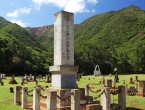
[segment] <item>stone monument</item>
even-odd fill
[[[74,66],[74,14],[69,12],[64,11],[60,11],[54,15],[54,66],[50,66],[50,68],[49,69],[52,74],[52,87],[55,88],[72,88],[70,89],[76,88],[76,74],[78,71],[78,66]]]
[[[51,90],[56,90],[58,95],[63,98],[71,94],[71,89],[75,89],[77,88],[76,83],[77,74],[79,66],[74,66],[74,14],[69,12],[64,11],[60,11],[54,15],[54,66],[50,66],[49,70],[52,74],[52,82],[51,80],[52,86]],[[72,103],[70,103],[70,99],[64,103],[61,100],[57,99],[57,105],[60,106],[68,106]]]

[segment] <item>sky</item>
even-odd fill
[[[79,24],[85,20],[86,19],[94,15],[111,11],[113,10],[116,11],[129,6],[132,5],[138,6],[140,9],[145,10],[145,0],[0,0],[0,16],[13,23],[16,23],[22,27],[39,27],[43,26],[50,25],[54,24],[54,14],[62,10],[74,13],[74,24]]]

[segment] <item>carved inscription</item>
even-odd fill
[[[74,82],[75,82],[76,78],[76,75],[72,74],[68,74],[66,75],[62,75],[62,79],[61,82],[62,80],[62,85],[66,86],[64,87],[76,86]]]
[[[69,15],[67,15],[66,20],[66,60],[69,60],[70,58],[70,42],[69,33],[70,33],[69,30],[70,32],[69,19]]]

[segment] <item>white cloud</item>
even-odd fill
[[[89,4],[93,5],[99,2],[97,1],[99,0],[32,0],[32,1],[35,5],[36,9],[39,10],[41,6],[41,5],[46,4],[53,4],[53,5],[58,7],[61,8],[62,8],[66,11],[72,12],[75,13],[90,12],[90,11],[91,10],[87,9],[87,5],[91,5]]]
[[[25,8],[20,8],[19,11],[19,13],[24,14],[29,14],[31,10],[31,8],[29,8],[23,7]]]
[[[74,12],[72,13],[83,12],[87,12],[90,11],[85,8],[85,1],[83,0],[69,0],[64,8],[65,11]]]
[[[98,0],[87,0],[88,4],[89,3],[95,4],[98,3]]]
[[[14,20],[10,20],[10,22],[15,23],[21,26],[22,27],[27,27],[28,23],[25,23],[20,20],[12,19]]]
[[[31,12],[31,8],[27,8],[26,7],[18,9],[13,12],[11,12],[7,13],[7,16],[11,17],[15,17],[14,18],[19,16],[19,14],[29,14]]]
[[[32,0],[33,3],[34,1],[36,9],[39,10],[42,4],[52,4],[59,7],[60,8],[61,8],[65,7],[66,3],[70,0]]]
[[[91,12],[93,13],[96,12],[95,8],[94,10],[93,8]]]
[[[18,17],[18,10],[13,11],[15,12],[11,12],[7,13],[7,16],[12,17]]]

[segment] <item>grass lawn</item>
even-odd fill
[[[1,86],[0,84],[0,110],[22,110],[20,106],[18,105],[14,105],[14,93],[10,93],[10,87],[18,85],[21,86],[20,81],[21,83],[21,79],[22,78],[18,77],[15,78],[18,83],[19,84],[10,84],[8,83],[11,78],[9,77],[5,77],[7,78],[3,80],[4,84],[4,86]],[[145,110],[145,97],[135,96],[126,96],[127,108],[127,110]],[[83,88],[85,84],[91,84],[89,85],[97,89],[100,89],[101,85],[97,85],[94,83],[99,83],[99,82],[102,78],[102,76],[82,76],[82,78],[77,83],[80,88]],[[119,75],[119,83],[117,83],[117,87],[119,85],[123,85],[123,80],[125,80],[128,85],[128,87],[132,86],[136,86],[133,84],[129,84],[130,77],[132,77],[134,81],[135,80],[135,76],[138,76],[138,79],[141,80],[145,80],[145,75],[141,74],[137,75],[133,74],[135,75]],[[25,84],[21,87],[28,87],[28,92],[30,89],[31,91],[34,86],[35,88],[36,83],[34,82],[28,82],[28,84]],[[118,100],[117,95],[112,95],[111,98],[111,103],[117,103]],[[44,80],[46,79],[42,80],[40,81],[42,82],[38,82],[38,85],[41,85],[42,87],[46,86],[50,86],[50,83],[45,83]],[[101,93],[94,93],[90,92],[90,95],[95,97],[99,95]],[[114,79],[114,76],[105,76],[105,80],[108,79]],[[28,101],[31,102],[32,102],[32,98],[29,97]],[[99,101],[100,101],[100,98],[96,99]],[[88,79],[89,77],[90,79],[90,80]],[[33,92],[29,93],[32,94],[32,93]]]

